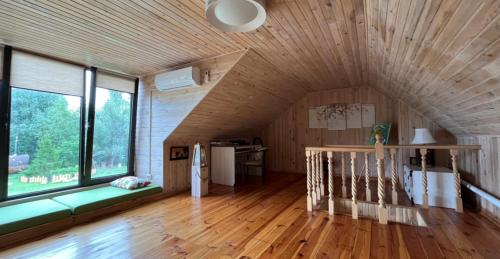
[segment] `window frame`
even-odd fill
[[[119,174],[110,176],[94,178],[91,176],[93,152],[95,117],[95,109],[96,97],[98,69],[94,68],[90,69],[92,75],[90,92],[89,97],[89,114],[88,118],[86,151],[85,154],[84,182],[87,186],[106,183],[125,176],[132,176],[136,173],[134,172],[135,148],[135,129],[136,121],[137,99],[138,83],[140,79],[136,78],[135,81],[134,93],[128,93],[131,95],[130,110],[129,138],[128,143],[128,151],[127,172],[123,174]],[[125,92],[109,89],[110,90],[125,93]]]
[[[135,141],[138,92],[139,78],[135,78],[135,90],[131,97],[130,122],[128,160],[127,174],[116,175],[91,179],[92,161],[92,155],[94,136],[95,108],[95,99],[97,74],[98,68],[84,66],[83,71],[84,75],[83,79],[84,93],[81,98],[80,115],[80,133],[79,156],[79,179],[77,185],[16,195],[8,197],[8,177],[10,137],[11,92],[13,87],[10,82],[12,54],[13,48],[10,46],[4,46],[3,65],[3,69],[2,78],[0,86],[0,140],[6,144],[0,147],[0,202],[30,197],[69,190],[84,187],[106,183],[118,178],[125,176],[135,175]],[[86,70],[91,72],[89,103],[88,110],[86,105],[87,101],[86,93],[87,89],[86,81],[87,75]],[[39,55],[45,57],[44,55]]]
[[[8,187],[7,185],[6,196],[7,194],[6,200],[20,199],[29,197],[51,193],[59,191],[64,191],[80,187],[82,187],[80,175],[82,170],[81,165],[80,167],[82,157],[80,151],[79,152],[79,176],[78,183],[75,185],[66,187],[56,188],[46,190],[31,192],[9,196],[8,191]],[[10,95],[9,101],[11,104],[12,98],[12,88],[19,89],[35,92],[44,93],[58,94],[66,96],[76,96],[48,91],[30,89],[9,85],[9,89]],[[85,137],[85,131],[82,131],[81,125],[84,114],[82,114],[82,108],[84,108],[85,96],[78,96],[81,98],[80,113],[80,129],[79,127],[80,140],[82,136]],[[7,162],[10,151],[9,149],[10,147],[10,125],[11,125],[10,121],[11,105],[9,105],[9,142],[7,146]],[[85,148],[81,141],[79,144],[79,149]],[[7,177],[6,179],[8,184],[8,161],[7,164]]]

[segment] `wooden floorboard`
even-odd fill
[[[234,188],[217,185],[211,186],[210,195],[199,200],[191,198],[189,193],[184,193],[88,224],[78,226],[42,239],[0,252],[0,258],[209,258],[436,258],[500,258],[500,227],[479,214],[467,211],[462,215],[448,209],[432,208],[423,212],[423,216],[430,227],[418,227],[393,223],[381,225],[375,220],[365,219],[353,220],[347,215],[336,215],[332,218],[325,212],[308,213],[305,209],[305,178],[300,174],[273,174],[265,186],[257,182]]]

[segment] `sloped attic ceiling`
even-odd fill
[[[0,41],[13,46],[86,64],[137,75],[150,74],[161,69],[246,48],[252,48],[258,57],[309,91],[368,84],[395,98],[400,98],[455,133],[500,134],[500,90],[499,77],[500,17],[500,1],[488,0],[283,0],[267,0],[268,16],[265,25],[256,32],[229,34],[218,31],[209,25],[204,18],[204,0],[111,1],[101,0],[67,2],[63,1],[0,1]],[[296,84],[284,86],[273,85],[279,89],[291,89]]]
[[[260,56],[251,49],[246,52],[232,68],[213,88],[178,126],[168,139],[180,140],[201,139],[211,139],[223,136],[239,136],[254,133],[253,130],[264,127],[278,115],[292,105],[299,99],[307,93],[307,89],[302,86],[300,82],[295,81]]]

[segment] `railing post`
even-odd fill
[[[311,160],[311,151],[307,150],[306,153],[306,157],[307,177],[307,211],[312,211],[313,206],[312,203],[313,198],[312,197],[312,191],[311,193],[312,187],[312,183]]]
[[[343,151],[341,154],[341,168],[342,188],[342,197],[345,198],[347,197],[346,181],[346,177],[345,175],[346,171],[345,158]]]
[[[333,170],[333,156],[332,152],[327,152],[328,164],[328,184],[329,198],[328,207],[329,211],[329,215],[334,215],[334,211],[333,188],[333,179],[334,175]]]
[[[352,152],[350,153],[351,161],[351,184],[352,204],[352,218],[354,219],[358,219],[357,193],[356,174],[355,176],[356,166],[356,152]]]
[[[320,201],[322,196],[321,194],[321,190],[320,175],[321,174],[320,169],[319,156],[320,158],[321,152],[317,150],[315,160],[316,167],[315,165],[316,171],[316,197],[318,201]]]
[[[382,224],[387,224],[388,218],[388,212],[386,207],[385,196],[385,181],[384,158],[384,149],[381,135],[377,133],[376,137],[376,141],[375,148],[377,164],[378,188],[378,201],[379,205],[378,209],[379,223]]]
[[[366,188],[365,186],[366,192],[366,200],[370,202],[371,202],[371,192],[370,185],[369,160],[369,153],[367,152],[364,153],[365,167],[365,180]]]
[[[429,207],[428,196],[428,183],[427,178],[426,159],[427,149],[420,149],[421,159],[421,166],[422,182],[422,186],[423,204],[423,208],[427,208]]]
[[[315,161],[316,153],[315,151],[311,151],[311,165],[312,173],[311,177],[312,185],[312,205],[315,206],[317,205],[317,201],[318,199],[319,193],[316,192],[317,188],[316,183],[316,173],[317,175],[316,168],[316,163]]]
[[[452,165],[454,177],[455,186],[456,202],[456,211],[460,213],[464,212],[463,211],[463,206],[461,194],[461,182],[460,175],[458,170],[456,158],[458,154],[458,150],[456,149],[450,149],[450,153],[452,161]]]
[[[396,149],[392,148],[390,149],[391,163],[391,172],[392,192],[392,203],[393,205],[397,205],[398,203],[398,194],[396,188],[398,180],[397,170],[396,165],[395,156],[396,158]]]
[[[325,196],[325,192],[324,183],[323,179],[324,179],[323,161],[322,153],[320,150],[318,158],[319,168],[319,173],[320,179],[319,183],[320,185],[320,198],[324,196]]]

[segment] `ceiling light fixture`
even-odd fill
[[[266,17],[265,0],[206,0],[206,17],[211,24],[217,28],[225,32],[247,32],[255,30],[264,24]]]

